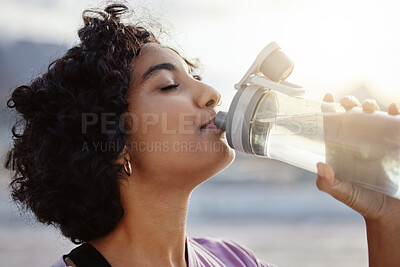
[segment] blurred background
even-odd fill
[[[235,92],[233,86],[243,75],[261,49],[271,41],[276,41],[295,62],[295,68],[288,80],[306,87],[309,97],[321,99],[325,92],[331,92],[338,99],[345,94],[353,94],[361,100],[375,97],[382,109],[392,102],[400,103],[398,73],[400,66],[400,38],[398,32],[400,22],[396,1],[382,0],[361,1],[285,0],[219,0],[166,1],[162,0],[138,1],[126,1],[135,11],[132,15],[132,21],[141,20],[156,28],[162,25],[161,39],[187,57],[201,59],[203,80],[218,89],[223,97],[222,110],[226,110]],[[282,266],[367,266],[367,249],[364,224],[361,216],[317,189],[315,185],[315,174],[278,162],[237,153],[236,159],[232,165],[196,189],[192,196],[188,222],[188,236],[215,236],[234,240],[253,250],[261,259]],[[11,142],[10,126],[14,115],[5,109],[5,101],[15,85],[28,82],[46,69],[49,63],[77,42],[76,30],[82,25],[81,14],[84,9],[99,6],[103,2],[88,0],[16,0],[10,1],[0,0],[0,120],[1,156],[5,153]],[[53,229],[36,224],[29,214],[21,214],[10,199],[7,189],[10,174],[2,169],[0,180],[0,258],[3,266],[49,266],[75,246]]]

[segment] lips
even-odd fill
[[[207,129],[219,129],[215,124],[214,122],[215,116],[211,118],[201,125],[200,130]]]

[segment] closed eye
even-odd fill
[[[161,88],[161,91],[165,92],[173,90],[177,88],[180,84],[178,83],[179,84],[174,84]]]

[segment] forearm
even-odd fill
[[[368,242],[369,264],[370,267],[395,266],[400,266],[400,216],[392,219],[380,220],[365,220],[366,224],[367,238]]]

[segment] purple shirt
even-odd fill
[[[252,252],[236,243],[232,241],[213,238],[193,238],[187,237],[188,267],[277,267],[274,265],[268,264],[258,260]],[[52,267],[67,267],[67,266],[61,257]]]

